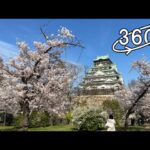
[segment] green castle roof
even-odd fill
[[[107,55],[103,56],[97,56],[96,60],[95,58],[94,61],[102,60],[109,59],[109,56]]]

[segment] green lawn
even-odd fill
[[[0,126],[0,131],[13,131],[14,130],[14,126]]]
[[[43,127],[35,128],[29,128],[28,131],[72,131],[73,130],[73,126],[69,125],[58,125],[56,126]]]
[[[150,130],[149,126],[148,128],[144,126],[130,126],[126,129],[123,127],[117,128],[117,131],[150,131]]]
[[[33,128],[29,128],[28,131],[73,131],[73,126],[69,125],[56,125],[58,126],[53,126],[43,127]],[[18,131],[20,130],[13,127],[15,126],[0,126],[0,131]]]
[[[58,125],[56,126],[41,127],[35,128],[29,128],[28,131],[34,131],[32,132],[36,131],[34,132],[39,131],[73,131],[73,126],[71,125]],[[133,126],[131,127],[131,126],[126,129],[122,127],[115,129],[118,131],[150,131],[150,126],[146,127],[148,126]],[[15,126],[0,126],[0,131],[20,131],[17,129],[13,127]],[[105,131],[107,130],[103,130],[101,131]]]

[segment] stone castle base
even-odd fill
[[[114,95],[114,91],[115,93],[114,89],[93,89],[87,90],[83,89],[85,90],[81,89],[80,90],[80,95],[103,95],[101,96],[106,95]]]
[[[89,106],[93,105],[91,106],[96,106],[100,105],[98,106],[102,105],[103,101],[108,100],[114,100],[115,99],[114,95],[85,95],[81,96],[78,96],[74,97],[74,99],[77,103],[77,104],[85,106],[83,105],[88,105],[86,106],[91,105]]]

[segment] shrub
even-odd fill
[[[32,112],[29,119],[29,127],[42,127],[49,126],[49,114],[46,112],[42,112],[34,110],[33,112],[32,110]]]
[[[73,118],[72,122],[74,126],[75,129],[79,130],[94,131],[99,130],[103,128],[106,120],[105,119],[100,113],[101,113],[101,109],[92,107],[90,108],[86,107],[88,108],[77,108],[73,113]]]
[[[71,122],[72,118],[72,113],[71,112],[67,112],[65,116],[66,121],[67,119],[67,124],[69,124]]]
[[[66,124],[66,119],[58,116],[58,114],[56,114],[52,113],[51,115],[50,113],[50,125],[55,125]]]
[[[109,118],[109,115],[107,111],[103,111],[99,114],[106,120]]]
[[[23,114],[19,114],[14,118],[13,123],[13,125],[17,128],[18,128],[22,127],[24,123],[23,124],[24,118]]]
[[[3,124],[3,126],[5,122],[5,125],[9,126],[12,125],[13,121],[13,115],[9,113],[1,112],[0,115],[0,124]]]
[[[14,118],[12,114],[6,114],[6,125],[8,126],[12,125],[13,121],[13,117]]]
[[[102,105],[103,109],[104,110],[108,112],[108,114],[112,113],[114,117],[114,118],[116,121],[116,126],[120,126],[123,115],[123,110],[121,106],[117,100],[107,100],[105,101],[104,101]]]
[[[2,111],[0,114],[0,124],[3,124],[4,122],[4,113]]]

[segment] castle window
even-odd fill
[[[119,86],[116,86],[115,89],[118,90],[119,88]]]

